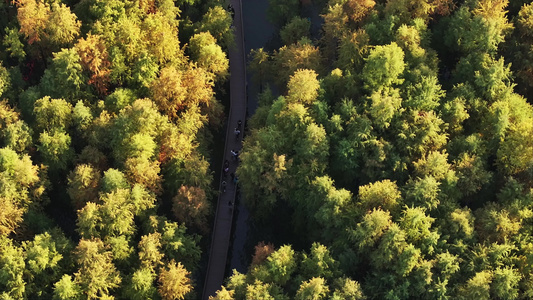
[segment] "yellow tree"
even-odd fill
[[[149,53],[153,54],[161,66],[167,63],[178,64],[182,64],[185,60],[179,44],[177,21],[172,22],[166,19],[164,15],[160,13],[155,14],[148,14],[142,24],[141,29],[149,34],[146,35],[146,44]]]
[[[312,45],[312,44],[305,41],[300,41],[295,44],[292,44],[288,46],[284,46],[274,53],[274,68],[277,72],[276,80],[280,86],[285,86],[292,74],[299,69],[308,69],[313,70],[320,74],[322,69],[322,59],[319,48]]]
[[[50,4],[40,0],[22,0],[18,2],[17,18],[21,27],[20,32],[27,38],[30,45],[36,42],[45,42],[56,48],[67,45],[72,42],[79,35],[80,31],[81,23],[65,4],[54,3]]]
[[[357,24],[363,20],[372,10],[376,4],[374,0],[349,0],[344,3],[343,8],[344,13],[346,14],[351,21]]]
[[[307,281],[302,283],[298,291],[297,291],[295,299],[300,300],[316,300],[325,299],[329,292],[329,288],[326,283],[324,279],[320,277],[315,277]]]
[[[20,25],[20,32],[27,38],[30,45],[35,42],[39,42],[46,37],[45,29],[50,16],[50,7],[41,1],[37,0],[20,0],[18,3],[17,17]]]
[[[89,84],[93,85],[100,95],[106,95],[108,86],[110,81],[110,63],[106,46],[103,39],[98,35],[93,35],[89,33],[87,37],[79,39],[76,48],[81,60],[80,62],[84,69],[89,71],[91,74]]]
[[[162,112],[171,118],[175,118],[178,116],[178,112],[184,108],[187,94],[186,90],[182,85],[182,73],[173,67],[167,67],[162,69],[158,78],[153,81],[151,88],[152,98]]]
[[[192,289],[191,281],[189,277],[191,273],[185,269],[179,261],[177,265],[173,259],[168,265],[168,269],[166,268],[162,269],[158,280],[159,284],[159,288],[158,289],[159,293],[164,300],[184,299],[185,295],[191,291]]]
[[[301,103],[305,105],[311,105],[318,95],[318,89],[320,88],[320,84],[317,78],[318,74],[313,70],[303,69],[299,69],[291,76],[288,85],[288,94],[287,98],[289,102]]]
[[[187,227],[196,227],[203,232],[209,231],[207,217],[210,211],[210,203],[207,198],[205,191],[201,187],[187,186],[181,186],[176,196],[172,200],[172,212],[179,222],[187,225]]]
[[[38,184],[39,180],[37,167],[33,165],[28,155],[20,156],[14,151],[8,148],[0,148],[0,181],[2,185],[0,189],[0,235],[7,235],[15,230],[22,220],[22,216],[27,210],[31,201],[30,194],[38,195],[40,189]],[[39,190],[32,190],[37,187]]]
[[[117,288],[121,282],[120,274],[116,269],[112,261],[113,255],[105,246],[103,242],[99,239],[81,239],[75,251],[76,261],[79,266],[79,270],[75,274],[75,281],[81,285],[82,290],[88,299],[109,299],[111,290]]]

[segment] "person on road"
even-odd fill
[[[238,160],[239,152],[238,150],[236,151],[232,149],[231,152],[232,156],[234,160]]]
[[[232,19],[233,20],[234,20],[235,12],[235,11],[231,3],[228,6],[228,11],[230,12]]]
[[[227,160],[225,160],[223,170],[224,177],[226,177],[229,171],[229,161]]]

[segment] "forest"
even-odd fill
[[[219,131],[224,119],[223,99],[225,94],[229,63],[226,52],[234,39],[230,30],[231,16],[218,1],[126,0],[23,0],[0,1],[0,299],[195,299],[201,296],[196,287],[202,284],[202,255],[205,251],[212,217],[213,173],[209,162],[213,148],[214,135]]]
[[[322,0],[319,4],[322,23],[318,32],[313,32],[312,19],[303,13],[308,1],[288,0],[269,0],[268,18],[278,28],[280,43],[275,47],[254,49],[250,54],[248,68],[260,90],[259,107],[251,118],[237,173],[242,180],[243,200],[250,211],[259,235],[246,273],[233,272],[213,299],[533,299],[533,106],[533,5],[527,1],[487,0]]]
[[[247,66],[259,91],[259,105],[248,121],[237,174],[244,202],[251,215],[252,247],[246,272],[230,271],[222,287],[211,299],[533,299],[533,3],[522,0],[269,0],[267,16],[277,30],[275,43],[250,51]],[[5,0],[0,2],[0,299],[201,299],[217,194],[218,157],[228,109],[229,69],[228,51],[234,46],[231,14],[221,0]],[[321,21],[318,30],[304,11],[311,5],[318,9]]]

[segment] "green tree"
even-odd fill
[[[26,56],[26,53],[24,49],[24,44],[20,40],[20,34],[16,28],[5,28],[5,35],[3,40],[3,44],[7,52],[9,53],[10,57],[16,58],[20,61],[24,60]]]
[[[439,206],[440,202],[440,197],[441,189],[440,187],[441,183],[432,176],[428,175],[421,178],[412,179],[408,181],[405,187],[406,190],[405,197],[406,204],[425,208],[431,210],[435,209]]]
[[[510,97],[509,106],[510,113],[506,116],[505,115],[503,120],[507,126],[502,137],[500,135],[500,144],[497,151],[498,161],[498,165],[504,174],[515,174],[523,171],[531,167],[531,160],[533,157],[533,146],[529,140],[525,138],[533,129],[529,121],[533,118],[533,108],[521,97],[516,94]],[[506,121],[505,116],[509,118]]]
[[[216,5],[209,8],[203,16],[201,21],[197,25],[197,32],[208,32],[216,39],[218,43],[223,49],[227,49],[235,44],[233,31],[231,30],[231,26],[233,21],[230,13],[221,6]]]
[[[376,244],[387,229],[391,226],[392,222],[390,213],[381,209],[373,209],[372,211],[365,214],[363,218],[362,222],[358,223],[356,228],[353,230],[352,234],[357,238],[359,247],[361,250],[366,251],[371,248]]]
[[[401,76],[405,68],[404,57],[404,52],[395,42],[384,46],[377,46],[372,50],[370,52],[362,72],[362,77],[365,83],[366,88],[372,91],[376,91],[384,87],[389,87],[395,84],[401,84],[403,80]]]
[[[370,106],[369,113],[373,120],[373,122],[377,128],[384,129],[388,128],[393,117],[398,114],[399,111],[402,104],[402,100],[399,94],[397,89],[391,88],[385,88],[373,93],[369,98]]]
[[[333,292],[331,299],[336,300],[346,299],[347,300],[363,300],[367,298],[364,295],[360,284],[356,281],[352,280],[348,278],[340,278],[335,282],[337,286]]]
[[[135,92],[130,89],[124,88],[118,88],[105,98],[105,104],[108,109],[115,112],[119,112],[119,111],[127,106],[132,104],[136,98]]]
[[[492,177],[492,173],[487,170],[486,164],[480,156],[464,153],[459,156],[455,162],[455,167],[457,171],[458,177],[457,186],[466,197],[481,190],[484,185],[490,182]]]
[[[366,115],[362,115],[357,112],[357,107],[352,100],[344,100],[338,104],[334,114],[331,119],[331,124],[337,128],[332,136],[331,151],[332,157],[331,161],[332,175],[336,182],[346,186],[354,186],[356,180],[360,179],[365,182],[378,180],[386,176],[383,169],[390,151],[391,145],[376,133],[373,129],[371,120]]]
[[[260,281],[261,280],[255,280],[252,285],[251,283],[246,286],[246,294],[245,299],[255,299],[268,300],[272,300],[277,299],[271,294],[272,284],[265,283]]]
[[[125,294],[128,299],[136,300],[153,299],[157,297],[157,290],[154,283],[156,276],[155,272],[149,268],[142,268],[137,270],[133,273],[129,282],[125,289]]]
[[[359,187],[358,198],[362,213],[364,212],[379,208],[392,212],[397,212],[400,206],[401,194],[395,182],[391,182],[390,180],[383,180]]]
[[[53,131],[51,132],[45,131],[40,134],[38,149],[45,163],[50,166],[51,169],[57,171],[66,170],[74,155],[74,151],[71,147],[71,138],[69,134],[62,131]]]
[[[227,290],[226,287],[222,286],[222,289],[218,290],[215,295],[216,296],[211,296],[210,295],[209,300],[234,300],[234,291],[232,290]]]
[[[0,181],[2,188],[0,191],[0,203],[3,208],[0,212],[0,235],[6,236],[15,230],[22,221],[22,217],[34,200],[38,200],[45,190],[43,184],[40,180],[37,167],[33,165],[29,155],[24,155],[20,156],[14,151],[8,148],[0,148]]]
[[[269,67],[269,59],[270,57],[269,53],[262,48],[257,49],[253,49],[250,51],[248,68],[252,71],[252,79],[259,85],[261,92],[263,89],[263,85],[270,74]]]
[[[280,35],[282,40],[285,45],[293,44],[300,40],[301,38],[305,37],[309,38],[311,24],[309,20],[296,16],[287,23],[280,31]]]
[[[404,151],[408,161],[413,161],[418,159],[422,156],[432,151],[441,150],[447,143],[448,137],[445,131],[445,124],[433,111],[429,112],[418,111],[410,111],[412,112],[407,112],[405,117],[399,124],[395,124],[398,129],[398,139],[396,140],[397,146],[400,151]]]
[[[98,189],[101,177],[100,172],[90,165],[84,164],[76,166],[74,170],[69,173],[68,180],[68,186],[67,191],[70,197],[73,202],[73,206],[77,209],[81,209],[89,201],[95,202],[98,198]]]
[[[309,205],[308,203],[309,214],[313,214],[317,224],[311,221],[307,222],[318,227],[310,226],[309,234],[320,234],[323,240],[332,241],[338,233],[349,221],[349,216],[352,209],[352,194],[348,190],[336,188],[332,179],[326,176],[315,178],[311,184],[310,193],[308,197]],[[317,276],[328,278],[327,276],[319,274]]]
[[[491,271],[485,271],[487,270],[478,272],[465,283],[460,289],[458,295],[462,299],[478,299],[483,298],[487,299],[490,298],[490,286],[493,279],[493,275]]]
[[[338,51],[338,58],[335,64],[339,69],[346,70],[350,71],[353,74],[362,67],[364,63],[364,59],[368,54],[370,50],[369,37],[365,30],[361,29],[356,32],[349,34],[347,33],[342,36],[339,42]]]
[[[6,68],[0,62],[0,95],[1,97],[3,93],[7,91],[10,85],[10,81],[9,74]],[[8,107],[5,106],[7,106],[7,102],[2,101],[2,110],[12,110]],[[13,112],[9,114],[11,115],[15,112]]]
[[[25,152],[33,144],[32,137],[33,131],[23,120],[19,120],[15,122],[8,125],[5,129],[0,136],[3,136],[4,140],[4,145],[20,153]]]
[[[439,235],[435,230],[431,228],[435,219],[427,215],[426,214],[424,209],[420,207],[416,207],[414,208],[406,208],[403,212],[403,214],[399,222],[400,227],[404,230],[407,240],[426,254],[433,254],[437,246]]]
[[[81,100],[77,102],[72,111],[72,119],[75,126],[78,132],[82,135],[86,135],[86,132],[89,131],[91,124],[92,126],[93,118],[91,108],[87,106]]]
[[[498,268],[494,270],[494,274],[493,281],[491,287],[491,292],[495,297],[503,299],[517,299],[519,296],[519,290],[518,286],[522,276],[517,270],[512,268],[507,267],[505,268]]]
[[[407,94],[404,101],[402,102],[403,106],[418,110],[428,111],[436,109],[440,104],[440,100],[445,94],[438,82],[437,76],[422,76],[419,81],[412,85],[407,88]]]
[[[64,270],[65,266],[68,266],[67,258],[73,247],[70,242],[61,232],[54,230],[51,234],[47,232],[35,236],[33,240],[23,243],[23,247],[25,251],[26,268],[29,272],[28,288],[26,293],[31,297],[46,298],[50,298],[53,284],[59,279]]]
[[[24,257],[22,248],[15,245],[11,239],[3,235],[0,235],[0,283],[1,291],[0,296],[7,299],[23,298],[26,291],[26,283],[23,278],[25,266]]]
[[[65,274],[59,281],[54,284],[54,294],[52,299],[57,300],[77,300],[82,298],[82,293],[81,286],[72,279],[72,276]]]
[[[299,2],[294,0],[285,1],[275,0],[271,0],[268,7],[267,12],[267,16],[268,20],[277,26],[281,27],[294,17],[298,15],[299,9]]]
[[[198,245],[199,237],[195,235],[190,235],[186,234],[187,228],[183,225],[177,225],[179,223],[167,221],[164,217],[151,215],[149,218],[149,222],[151,227],[149,231],[152,233],[157,232],[161,233],[161,246],[162,252],[168,261],[173,260],[183,263],[184,267],[191,270],[197,268],[201,253],[201,250]]]
[[[266,283],[275,283],[281,285],[285,285],[290,279],[292,275],[296,270],[297,266],[296,254],[290,245],[286,245],[269,255],[265,263],[256,267],[252,271],[252,275],[258,279]]]
[[[218,78],[223,79],[228,76],[229,65],[229,61],[226,55],[220,46],[216,44],[216,39],[208,32],[202,32],[194,35],[189,42],[189,50],[191,54],[191,59],[197,63],[199,67],[203,68],[217,76]]]
[[[461,132],[463,129],[463,122],[469,118],[470,116],[467,110],[465,98],[454,98],[453,100],[445,102],[441,111],[442,119],[448,124],[450,133],[455,134]]]
[[[55,98],[59,98],[63,97],[70,100],[74,103],[77,100],[92,96],[88,92],[88,79],[83,70],[80,56],[75,48],[64,48],[60,51],[54,53],[51,65],[46,70],[41,80],[40,87],[44,94]]]
[[[85,207],[78,211],[78,230],[82,236],[86,238],[95,237],[105,238],[106,237],[115,237],[123,235],[129,235],[133,234],[135,230],[134,221],[134,207],[130,195],[130,191],[126,189],[116,189],[109,193],[101,195],[99,201],[102,204],[95,204],[89,201]]]
[[[120,171],[116,169],[111,168],[104,172],[104,175],[101,182],[102,182],[102,191],[106,193],[112,192],[117,190],[120,189],[126,189],[130,188],[130,186],[127,181],[125,175]]]
[[[304,278],[311,278],[311,282],[315,278],[322,278],[328,280],[335,278],[339,275],[339,263],[331,256],[330,252],[327,247],[318,243],[313,243],[309,255],[303,253],[303,256],[300,267],[301,271],[300,271]]]
[[[62,3],[52,3],[50,6],[51,9],[46,29],[47,37],[52,45],[63,46],[71,44],[80,33],[81,22],[77,18],[75,14],[71,12],[69,7]]]
[[[46,96],[37,100],[35,103],[33,111],[34,112],[37,128],[40,132],[45,130],[50,131],[57,129],[66,131],[70,127],[72,120],[72,106],[63,99],[52,99]]]
[[[505,0],[501,1],[492,1],[482,0],[474,2],[476,7],[470,7],[466,5],[461,6],[451,18],[450,23],[445,38],[447,45],[454,47],[464,53],[470,53],[476,51],[488,52],[493,53],[497,50],[498,45],[504,40],[506,34],[512,29],[512,25],[507,20],[505,8],[509,2]]]

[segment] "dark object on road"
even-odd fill
[[[233,20],[235,15],[235,11],[232,5],[233,4],[229,4],[228,6],[228,10],[230,13],[232,17],[232,21]]]

